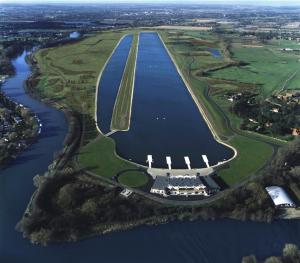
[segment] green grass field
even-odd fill
[[[266,143],[249,138],[237,134],[234,138],[229,141],[230,144],[238,150],[238,155],[234,160],[229,163],[229,168],[220,171],[218,174],[228,185],[233,185],[245,179],[250,175],[254,173],[268,161],[273,152],[273,147]]]
[[[131,110],[131,106],[133,94],[134,85],[135,71],[136,60],[137,52],[138,36],[136,33],[133,40],[131,49],[129,54],[120,85],[117,98],[114,107],[111,124],[111,130],[121,130],[125,131],[129,129],[130,124]]]
[[[241,67],[232,67],[216,71],[210,75],[212,78],[232,80],[244,83],[252,83],[260,86],[262,96],[267,97],[277,90],[282,89],[286,81],[300,66],[299,60],[300,56],[280,51],[278,46],[270,45],[266,45],[262,47],[242,47],[236,46],[232,48],[233,58],[237,60],[249,63],[249,65]]]
[[[285,89],[288,90],[299,90],[300,92],[300,71],[299,69],[296,74],[287,84]],[[298,68],[300,69],[300,67]]]
[[[84,168],[94,173],[107,178],[110,178],[117,175],[121,171],[129,169],[135,169],[138,167],[130,163],[117,157],[115,153],[115,145],[114,140],[108,137],[102,136],[83,147],[80,152],[78,158],[79,164]]]
[[[144,185],[148,182],[148,178],[144,173],[137,171],[129,171],[123,173],[118,177],[118,181],[122,184],[129,187],[139,187]]]

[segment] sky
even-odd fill
[[[183,3],[187,4],[188,3],[211,4],[219,4],[217,3],[226,4],[234,4],[267,5],[300,5],[300,0],[183,0],[185,1],[179,0],[91,0],[87,1],[83,0],[0,0],[0,4],[3,3],[44,3],[42,4],[51,3],[80,3],[84,4],[91,3],[89,4],[100,3],[177,3],[181,4]]]

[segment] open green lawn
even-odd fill
[[[124,131],[129,129],[130,124],[131,110],[131,106],[133,94],[134,86],[135,70],[137,51],[138,37],[135,33],[131,48],[124,71],[120,85],[117,98],[114,107],[111,124],[111,130],[122,130]]]
[[[117,157],[115,153],[115,144],[113,139],[103,136],[102,136],[82,148],[79,154],[78,159],[80,166],[87,169],[92,172],[101,176],[105,177],[110,178],[117,175],[121,171],[129,169],[135,169],[138,167],[128,162]]]
[[[229,163],[229,168],[222,170],[218,173],[225,182],[229,185],[233,185],[241,181],[246,178],[251,174],[256,172],[259,168],[263,167],[265,163],[269,160],[273,152],[273,147],[266,143],[261,142],[254,139],[251,139],[244,136],[236,135],[229,143],[238,150],[238,156],[234,160]]]
[[[286,90],[299,90],[300,92],[300,66],[299,64],[299,69],[294,77],[288,82],[286,86]]]
[[[129,187],[139,187],[144,185],[149,181],[148,176],[141,172],[137,171],[129,171],[123,173],[118,177],[118,181],[122,184]]]

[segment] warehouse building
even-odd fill
[[[275,207],[282,208],[296,207],[295,203],[293,202],[283,188],[278,186],[270,186],[265,188],[272,200],[275,206]]]

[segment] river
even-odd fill
[[[8,80],[3,88],[10,97],[29,107],[36,112],[43,123],[42,133],[38,141],[22,154],[4,170],[0,170],[0,263],[7,263],[85,263],[94,262],[117,263],[123,262],[138,263],[158,262],[211,263],[235,263],[240,262],[243,255],[256,254],[260,257],[279,254],[284,244],[288,242],[296,243],[300,247],[300,221],[277,221],[271,224],[247,222],[242,222],[231,220],[203,221],[191,222],[178,222],[157,226],[143,226],[127,231],[96,237],[73,243],[63,243],[50,245],[46,247],[33,245],[27,240],[22,238],[22,234],[14,230],[16,224],[21,217],[34,190],[32,180],[33,176],[46,170],[52,159],[54,152],[60,149],[67,130],[66,121],[62,113],[31,98],[25,94],[22,85],[23,81],[29,76],[30,70],[24,59],[25,52],[13,62],[16,68],[16,76]]]

